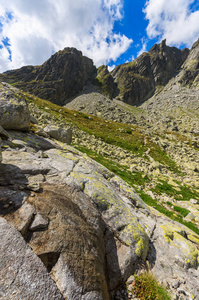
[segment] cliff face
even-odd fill
[[[191,87],[198,87],[199,85],[199,40],[194,43],[188,56],[182,67],[182,69],[180,73],[179,72],[178,80],[181,85]]]
[[[48,60],[44,64],[40,66],[35,67],[31,66],[27,66],[16,70],[10,71],[1,75],[1,80],[10,83],[14,83],[18,87],[25,91],[27,91],[39,97],[53,102],[57,104],[62,105],[69,99],[75,95],[82,91],[87,82],[92,79],[96,72],[96,69],[93,64],[92,60],[82,55],[82,53],[74,48],[65,48],[64,50],[56,53]]]

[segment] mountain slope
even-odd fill
[[[121,286],[134,272],[142,269],[145,263],[157,279],[168,287],[174,298],[189,299],[196,299],[199,292],[198,256],[199,232],[197,216],[199,199],[197,187],[193,184],[185,184],[186,175],[178,164],[173,161],[166,150],[157,144],[161,137],[157,132],[146,132],[145,128],[105,120],[67,109],[22,92],[6,84],[1,84],[0,88],[1,110],[5,102],[17,110],[23,101],[27,108],[26,100],[32,115],[28,117],[32,122],[29,132],[9,130],[7,134],[2,133],[2,161],[0,165],[0,226],[4,236],[0,247],[4,258],[9,245],[9,259],[3,259],[0,270],[0,278],[3,298],[26,297],[27,293],[35,295],[35,299],[41,299],[42,292],[37,292],[43,283],[49,293],[49,284],[53,279],[55,284],[51,286],[55,299],[72,299],[88,300],[133,299],[132,282]],[[45,130],[46,125],[55,125],[63,130],[70,126],[73,130],[73,145],[82,149],[97,160],[101,160],[108,168],[104,167],[75,148],[50,137]],[[33,265],[41,280],[36,277],[26,277]],[[182,142],[179,146],[192,152],[191,159],[195,150]],[[136,167],[147,167],[146,175]],[[22,117],[20,127],[27,129]],[[26,264],[27,256],[31,258],[31,264]],[[169,138],[164,141],[170,144],[174,144]],[[14,93],[22,101],[17,103]],[[15,112],[8,116],[12,120]],[[8,244],[5,236],[10,236]],[[13,268],[12,260],[18,271]],[[191,172],[188,177],[192,178]]]

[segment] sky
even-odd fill
[[[40,65],[50,57],[54,53],[67,47],[74,47],[82,51],[83,54],[93,59],[94,63],[97,67],[103,64],[108,65],[110,70],[119,64],[131,61],[145,51],[148,51],[155,43],[159,43],[162,39],[167,39],[167,45],[182,48],[186,47],[190,48],[195,41],[199,38],[199,1],[189,0],[0,0],[0,73],[9,70],[19,68],[25,65]]]

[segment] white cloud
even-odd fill
[[[138,53],[137,52],[137,56],[141,55],[142,53],[147,51],[147,41],[143,38],[141,39],[142,47]]]
[[[53,52],[68,47],[75,47],[83,52],[83,54],[93,59],[96,65],[106,64],[112,60],[114,61],[123,53],[127,50],[132,42],[132,40],[121,34],[115,34],[113,31],[114,23],[118,20],[122,20],[123,10],[123,0],[55,0],[0,0],[0,22],[3,26],[0,32],[0,40],[2,47],[0,45],[0,72],[4,71],[8,69],[17,68],[29,64],[35,65],[40,64],[50,57]],[[9,54],[6,47],[2,42],[5,37],[9,39],[10,46],[9,49],[12,55],[12,61],[9,60]],[[12,14],[12,18],[8,18],[8,13]]]
[[[167,38],[167,44],[172,45],[179,46],[184,44],[189,47],[198,39],[199,35],[199,11],[191,11],[191,5],[196,1],[192,0],[148,0],[145,7],[144,11],[149,22],[147,29],[147,33],[150,38],[154,38],[159,37],[159,40]]]
[[[110,72],[117,66],[115,65],[111,65],[113,66],[108,66],[108,71]]]

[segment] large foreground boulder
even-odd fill
[[[28,130],[30,126],[30,115],[27,103],[26,104],[25,96],[17,89],[5,83],[1,83],[0,86],[0,124],[4,129],[23,130]]]

